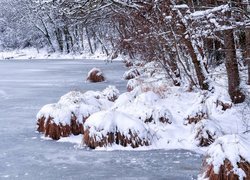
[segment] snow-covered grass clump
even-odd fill
[[[204,119],[195,124],[194,127],[193,132],[195,136],[194,137],[195,140],[197,144],[197,146],[208,146],[214,142],[218,137],[222,136],[223,132],[222,133],[222,129],[215,121],[208,119]]]
[[[162,104],[161,99],[161,97],[157,94],[151,91],[140,93],[138,95],[138,89],[136,89],[130,93],[129,97],[128,94],[124,94],[124,95],[119,97],[115,103],[113,107],[114,108],[118,110],[127,114],[133,115],[135,117],[139,119],[145,123],[155,123],[153,124],[160,123],[167,123],[171,124],[173,119],[171,113],[166,106]]]
[[[72,134],[76,135],[83,134],[83,125],[86,119],[92,114],[101,110],[108,109],[114,103],[109,100],[107,96],[101,92],[88,91],[84,93],[77,91],[72,91],[61,97],[57,103],[45,105],[45,106],[41,108],[37,115],[37,119],[38,131],[45,133],[45,136],[49,136],[53,139],[58,139],[61,137],[66,137]]]
[[[206,168],[204,174],[199,178],[202,179],[206,178],[213,179],[239,179],[241,180],[250,178],[250,148],[249,150],[250,144],[250,133],[245,133],[243,134],[232,134],[223,136],[218,138],[209,148],[206,154],[207,158],[205,164]]]
[[[104,89],[102,93],[106,98],[107,96],[107,99],[111,101],[115,101],[118,97],[120,93],[118,89],[114,86],[110,86],[112,85],[109,86],[105,89]]]
[[[101,82],[105,80],[105,78],[103,72],[98,68],[92,68],[88,73],[87,77],[87,81],[94,82]]]
[[[116,144],[124,146],[130,146],[134,148],[141,146],[146,146],[150,145],[153,137],[152,133],[149,127],[138,119],[130,115],[114,110],[109,110],[107,111],[102,111],[95,113],[89,117],[86,121],[84,125],[85,132],[84,133],[84,142],[88,147],[93,148],[107,146],[111,146],[112,144]]]
[[[135,68],[131,68],[133,69],[130,69],[124,73],[123,78],[127,80],[136,78],[136,77],[140,76],[140,75],[139,71]]]

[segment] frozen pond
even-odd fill
[[[57,102],[60,97],[71,90],[102,90],[109,84],[115,85],[121,92],[125,91],[126,82],[122,80],[124,69],[121,62],[115,62],[107,64],[101,61],[57,60],[36,60],[18,61],[13,60],[9,61],[0,61],[0,169],[0,179],[52,179],[127,179],[195,179],[200,170],[202,158],[201,156],[192,152],[179,150],[173,151],[156,150],[152,151],[115,151],[109,152],[88,150],[75,148],[73,144],[67,143],[61,143],[41,139],[39,134],[35,132],[36,124],[35,120],[36,114],[43,105],[51,103]],[[94,84],[85,82],[87,72],[93,67],[98,67],[102,69],[107,78],[107,82]]]

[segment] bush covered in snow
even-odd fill
[[[87,76],[87,80],[91,82],[101,82],[105,80],[105,78],[102,71],[101,70],[97,68],[94,68],[90,70]]]
[[[153,137],[152,136],[149,128],[144,123],[130,115],[118,111],[110,110],[108,111],[101,111],[94,114],[89,117],[86,121],[84,125],[84,129],[85,129],[83,142],[89,147],[93,149],[97,147],[109,146],[113,144],[116,144],[124,146],[130,146],[134,148],[141,146],[146,146],[150,145]]]

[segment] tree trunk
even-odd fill
[[[180,78],[181,78],[179,69],[177,64],[176,55],[174,53],[170,53],[169,56],[170,57],[169,61],[166,62],[169,64],[171,70],[174,75],[174,85],[176,86],[180,86]]]
[[[89,46],[91,54],[94,54],[93,48],[91,42],[89,33],[87,27],[84,29],[86,30],[86,34]]]
[[[248,68],[248,85],[250,85],[250,24],[248,25],[247,25],[245,30],[246,44],[246,48],[245,53],[246,61]]]
[[[187,0],[187,3],[192,13],[193,11],[194,13],[194,4],[193,0]]]
[[[195,51],[194,46],[191,40],[190,36],[190,34],[188,40],[186,37],[187,28],[185,23],[184,23],[182,19],[180,19],[180,22],[181,26],[178,31],[180,32],[178,32],[182,37],[182,41],[185,45],[191,58],[195,70],[199,85],[202,90],[209,90],[209,85],[206,81],[205,73],[202,66],[203,66],[202,62],[199,60]],[[176,15],[175,13],[174,16],[178,17],[177,13]],[[175,26],[174,23],[173,26]],[[180,16],[179,18],[181,18]]]
[[[60,52],[63,52],[63,39],[61,30],[58,28],[56,28],[55,32],[56,38]]]
[[[65,39],[64,39],[66,47],[66,52],[69,53],[70,51],[70,46],[67,32],[66,27],[64,27],[63,30],[64,35]]]
[[[45,23],[41,18],[40,21],[41,21],[44,28],[44,32],[45,30],[44,34],[50,46],[51,46],[52,52],[55,52],[55,49],[52,42],[48,29]]]
[[[205,76],[203,72],[201,63],[198,59],[193,46],[190,40],[188,40],[185,38],[183,38],[185,44],[191,57],[192,61],[192,62],[194,65],[194,66],[198,80],[199,85],[202,90],[208,90],[209,88],[209,86],[207,82],[206,83],[206,79]]]
[[[63,29],[64,34],[65,36],[65,40],[67,53],[70,53],[71,49],[73,45],[73,41],[71,35],[70,34],[67,26],[66,25]]]
[[[83,30],[84,32],[84,27],[81,25],[80,24],[79,31],[80,41],[81,51],[85,50],[84,49],[84,34]]]
[[[229,29],[224,31],[224,39],[226,56],[225,63],[227,72],[228,80],[228,92],[233,103],[240,103],[244,102],[245,98],[245,95],[241,92],[239,87],[240,83],[240,79],[239,74],[238,65],[236,57],[236,53],[234,39],[233,29]]]

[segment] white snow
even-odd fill
[[[98,68],[95,67],[91,69],[88,73],[87,77],[91,77],[89,76],[94,72],[98,72],[97,75],[100,76],[103,74],[101,70]]]
[[[50,104],[46,105],[39,111],[37,115],[37,119],[44,117],[47,119],[50,117],[53,117],[53,121],[57,124],[61,123],[64,124],[70,124],[70,120],[73,112],[75,116],[76,116],[78,120],[81,119],[85,118],[89,116],[95,112],[109,108],[113,103],[106,98],[105,97],[101,92],[88,91],[84,93],[83,93],[79,91],[72,91],[61,97],[58,103]]]
[[[196,11],[190,14],[190,18],[191,17],[195,19],[202,18],[207,16],[216,12],[221,12],[230,10],[229,9],[229,5],[223,5],[210,9],[203,11]]]
[[[76,144],[79,144],[82,140],[83,136],[82,138],[82,135],[78,135],[76,136],[72,135],[70,136],[65,138],[65,137],[60,138],[58,141],[59,142],[68,142]]]
[[[35,48],[27,48],[25,49],[21,49],[0,51],[0,60],[9,59],[17,59],[21,60],[34,59],[75,59],[84,60],[82,59],[104,60],[110,60],[110,57],[109,57],[104,53],[100,51],[97,51],[93,54],[87,52],[79,53],[70,53],[68,54],[57,52],[52,53],[45,49],[39,49],[39,50]],[[117,60],[121,61],[123,59],[120,57],[115,58],[117,59],[112,59],[112,61]]]
[[[150,135],[150,131],[149,127],[138,119],[134,118],[134,117],[119,111],[113,110],[109,110],[107,111],[102,111],[95,113],[88,118],[85,123],[84,126],[85,129],[89,129],[90,135],[91,136],[96,135],[100,138],[107,135],[108,132],[121,132],[122,134],[126,136],[130,136],[129,131],[130,129],[133,134],[137,134],[139,138],[144,139],[148,139]]]
[[[180,4],[182,5],[174,5],[174,8],[179,9],[189,9],[188,5],[184,4]]]

